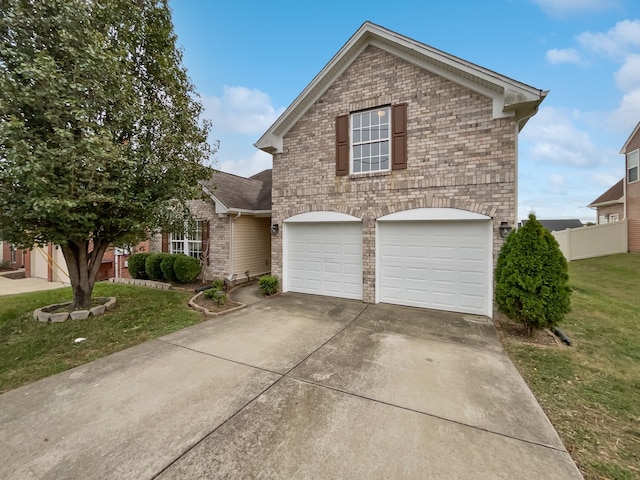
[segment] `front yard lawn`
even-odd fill
[[[118,299],[116,308],[102,316],[77,321],[69,320],[63,323],[42,323],[32,319],[32,312],[35,308],[71,300],[71,289],[67,288],[0,297],[0,393],[4,392],[124,349],[202,321],[203,317],[188,307],[187,302],[194,293],[172,290],[162,290],[144,287],[99,282],[94,289],[94,296],[114,296]],[[82,343],[74,343],[75,338],[87,338]]]
[[[573,347],[543,347],[524,344],[509,336],[504,339],[508,352],[562,438],[567,448],[586,479],[640,479],[640,298],[638,294],[640,282],[640,254],[623,254],[576,261],[569,263],[570,282],[572,289],[572,311],[560,327],[575,342]]]

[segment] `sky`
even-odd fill
[[[550,91],[536,115],[526,125],[519,135],[518,216],[521,220],[533,211],[539,219],[575,218],[595,222],[595,210],[585,207],[624,176],[624,157],[618,153],[640,120],[640,2],[636,0],[490,0],[406,1],[352,0],[312,2],[281,0],[266,2],[239,0],[224,2],[212,0],[170,0],[178,46],[183,50],[183,63],[205,108],[204,116],[212,121],[211,142],[220,142],[213,164],[222,171],[247,177],[271,167],[271,156],[252,146],[366,20],[534,87]]]

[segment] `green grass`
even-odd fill
[[[506,343],[507,350],[563,440],[567,448],[586,479],[640,479],[640,254],[623,254],[571,262],[569,268],[572,292],[572,310],[560,327],[574,342],[574,346],[554,349],[526,345],[507,338]]]
[[[71,290],[68,288],[0,297],[0,393],[4,392],[124,349],[202,321],[202,317],[186,305],[191,293],[174,290],[161,290],[143,287],[100,282],[94,288],[94,296],[114,296],[118,299],[116,308],[104,315],[79,321],[68,320],[63,323],[42,323],[32,319],[32,311],[37,308],[71,299]],[[79,336],[87,339],[81,343],[73,343]]]

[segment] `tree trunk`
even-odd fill
[[[105,252],[110,243],[96,238],[93,242],[86,240],[70,240],[67,244],[62,246],[62,249],[68,269],[71,286],[73,291],[72,310],[87,310],[91,308],[91,298],[97,275]]]

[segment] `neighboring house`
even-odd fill
[[[587,206],[597,209],[598,224],[609,223],[614,221],[627,220],[628,252],[640,252],[640,140],[640,122],[639,122],[619,152],[625,159],[625,177]]]
[[[639,122],[619,152],[625,156],[625,172],[624,195],[625,201],[624,218],[626,218],[628,223],[628,248],[630,252],[640,252],[640,171],[640,122]]]
[[[202,185],[205,199],[190,201],[190,208],[197,221],[195,231],[186,234],[165,232],[152,237],[150,247],[151,251],[182,253],[201,259],[203,266],[203,277],[208,280],[216,278],[226,278],[231,280],[242,281],[263,275],[271,271],[271,235],[270,231],[271,203],[271,170],[266,170],[248,178],[217,171]]]
[[[578,219],[550,219],[546,220],[538,219],[539,222],[546,228],[552,232],[557,231],[562,231],[568,229],[584,227],[583,223]],[[521,220],[521,224],[524,226],[528,220]]]
[[[534,115],[547,93],[366,21],[258,141],[256,147],[273,155],[272,223],[281,233],[272,237],[272,273],[281,279],[281,290],[461,312],[492,316],[493,307],[493,269],[506,231],[499,227],[516,224],[517,136],[529,118]]]
[[[624,195],[624,178],[623,178],[613,186],[588,205],[588,207],[597,209],[597,224],[605,224],[619,221],[625,218],[624,213],[625,196]]]
[[[7,264],[11,268],[17,269],[24,268],[25,264],[25,260],[28,250],[16,249],[14,245],[9,242],[4,242],[0,242],[1,245],[0,250],[0,261]]]

